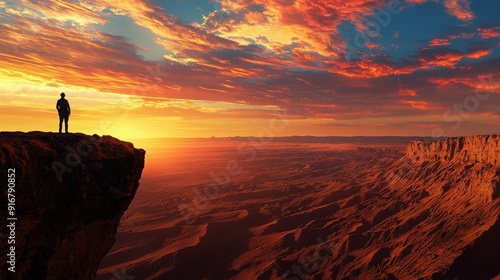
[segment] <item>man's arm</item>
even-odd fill
[[[67,101],[68,107],[68,117],[71,113],[71,111],[69,101]]]
[[[56,108],[59,112],[60,110],[60,108],[59,99],[56,104]]]

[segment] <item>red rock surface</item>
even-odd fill
[[[11,133],[1,132],[0,137],[0,176],[3,186],[7,186],[7,168],[16,168],[15,206],[15,214],[17,218],[15,235],[16,257],[16,273],[7,270],[8,245],[5,238],[1,240],[0,255],[0,279],[92,279],[101,260],[114,244],[116,231],[121,217],[134,197],[144,164],[145,151],[134,149],[133,145],[110,137],[89,136],[81,134],[58,134],[37,132],[29,133]],[[10,233],[6,228],[7,211],[7,192],[3,191],[0,196],[0,210],[1,233]],[[61,182],[52,166],[57,162],[71,169],[61,175]]]

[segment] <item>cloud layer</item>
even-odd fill
[[[401,21],[408,11],[436,3],[424,0],[400,1],[366,0],[341,1],[281,0],[220,0],[206,15],[203,22],[189,22],[151,1],[132,0],[116,1],[24,1],[0,1],[1,22],[0,55],[4,77],[21,77],[27,80],[42,79],[48,84],[76,86],[103,92],[131,95],[140,99],[145,107],[155,107],[163,113],[184,117],[225,117],[250,118],[270,116],[268,108],[286,108],[293,119],[300,120],[317,120],[317,124],[348,121],[380,123],[392,118],[425,118],[433,115],[436,122],[442,121],[443,111],[478,91],[500,92],[499,62],[500,22],[479,22],[481,11],[473,11],[468,0],[443,0],[441,8],[451,17],[442,19],[444,28],[440,35],[422,40],[426,32],[412,36],[404,31],[413,26],[410,22],[398,29],[393,21]],[[148,51],[147,46],[131,43],[132,33],[129,37],[103,32],[103,25],[126,16],[135,24],[151,31],[153,41],[164,49],[164,59],[153,61],[145,59],[139,53]],[[204,106],[175,106],[163,100],[191,100]],[[474,114],[494,114],[494,109],[489,104],[482,104]],[[401,49],[410,50],[401,58]],[[493,93],[489,103],[498,98]]]

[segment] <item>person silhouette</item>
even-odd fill
[[[71,113],[69,102],[65,99],[65,94],[64,92],[60,94],[61,98],[57,101],[56,108],[58,111],[60,123],[59,121],[59,133],[61,133],[62,129],[62,123],[64,119],[65,125],[65,132],[68,133],[68,123],[69,117]]]

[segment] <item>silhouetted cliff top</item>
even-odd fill
[[[37,132],[24,133],[18,132],[0,132],[0,179],[7,188],[8,177],[12,183],[14,197],[3,191],[0,196],[1,233],[9,232],[5,222],[9,218],[18,218],[15,222],[15,250],[16,256],[15,273],[8,271],[7,255],[10,251],[8,242],[1,242],[0,253],[0,279],[92,279],[101,260],[113,245],[117,227],[121,217],[128,207],[136,192],[144,165],[145,151],[134,147],[131,143],[124,142],[109,136],[100,137],[81,134],[61,134]],[[13,211],[6,211],[8,203],[12,198],[16,198]]]

